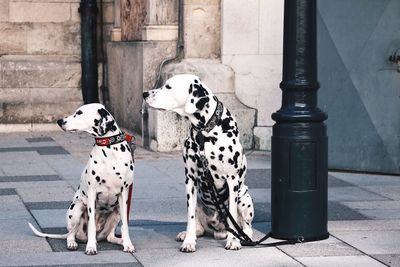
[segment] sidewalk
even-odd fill
[[[217,241],[208,236],[199,238],[196,252],[187,254],[179,252],[180,243],[175,241],[176,234],[185,229],[186,209],[184,169],[180,153],[154,153],[139,147],[136,152],[135,175],[130,227],[130,234],[137,251],[134,255],[123,253],[121,247],[106,243],[99,243],[97,256],[86,256],[84,252],[85,244],[79,244],[79,251],[67,251],[65,240],[47,240],[33,235],[26,222],[31,222],[46,232],[65,233],[65,213],[77,187],[81,173],[94,141],[89,135],[59,132],[0,134],[0,266],[168,266],[307,266],[361,266],[400,266],[400,177],[329,172],[329,230],[331,237],[324,241],[268,248],[258,247],[254,248],[246,247],[239,251],[225,251],[224,246],[225,241]],[[270,230],[270,153],[248,151],[248,184],[255,203],[255,239]]]

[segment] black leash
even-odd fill
[[[204,154],[204,137],[201,133],[201,131],[198,131],[196,140],[198,140],[200,148],[200,158],[201,162],[206,183],[210,193],[212,201],[227,231],[233,234],[240,242],[244,246],[256,246],[261,245],[265,247],[271,247],[273,246],[294,244],[303,242],[303,240],[299,239],[297,241],[291,240],[282,241],[265,244],[260,244],[271,237],[271,232],[268,233],[263,237],[257,241],[253,241],[242,229],[238,224],[229,211],[229,209],[224,202],[220,197],[217,189],[214,182],[211,174],[208,168],[208,162]],[[230,227],[228,221],[228,217],[236,230],[236,231]]]

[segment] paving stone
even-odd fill
[[[328,220],[332,221],[335,220],[365,220],[369,219],[369,217],[365,215],[338,202],[333,202],[329,201],[328,204]]]
[[[57,253],[51,252],[42,252],[15,254],[17,253],[0,254],[0,266],[75,266],[73,265],[82,266],[118,266],[117,263],[128,264],[131,266],[141,266],[132,254],[116,251],[101,251],[95,256],[91,257],[86,255],[80,251],[76,252],[61,252]]]
[[[27,223],[30,220],[32,224],[33,223],[32,219],[11,219],[7,220],[0,220],[0,243],[7,242],[5,241],[12,240],[34,240],[38,238],[32,233],[32,232]],[[2,253],[0,253],[1,257]],[[2,262],[1,259],[0,262]]]
[[[81,177],[81,174],[85,166],[85,165],[70,155],[62,154],[58,154],[60,155],[44,155],[41,157],[57,174],[65,179],[72,180],[77,180],[79,181]]]
[[[378,230],[382,230],[382,231],[386,230],[390,231],[391,230],[400,230],[400,220],[356,220],[352,221],[328,221],[328,228],[330,232],[343,231],[363,231],[372,230],[370,231]]]
[[[379,186],[363,186],[362,188],[386,197],[393,200],[400,200],[400,185],[381,185]]]
[[[387,219],[400,219],[400,201],[363,201],[361,202],[348,202],[342,203],[345,205],[368,217],[372,219],[380,219],[378,220]]]
[[[0,220],[11,220],[26,219],[30,219],[31,217],[30,213],[28,212],[20,198],[16,195],[1,195],[0,193]]]
[[[344,256],[361,255],[362,253],[341,241],[332,236],[331,235],[328,239],[320,241],[303,243],[301,244],[290,245],[284,246],[279,246],[279,248],[287,254],[293,257],[315,257],[338,256]]]
[[[9,182],[1,183],[0,181],[0,188],[5,188],[9,187],[17,189],[22,188],[26,188],[45,187],[53,187],[62,186],[66,187],[70,186],[66,181],[60,180],[56,180],[54,181],[42,181],[22,182]]]
[[[63,209],[67,210],[69,207],[71,203],[71,201],[54,201],[52,202],[26,202],[25,205],[28,209],[33,210],[52,209]]]
[[[328,174],[328,186],[329,188],[334,187],[339,187],[354,186],[354,185],[350,183],[340,179]]]
[[[13,176],[36,175],[54,175],[56,174],[41,158],[39,154],[35,151],[22,151],[20,152],[0,152],[0,166],[2,166],[2,169],[7,176]]]
[[[269,152],[251,151],[250,153],[246,153],[248,168],[249,169],[258,169],[271,168],[271,157]]]
[[[0,153],[5,152],[19,152],[36,151],[41,155],[53,155],[64,154],[68,154],[70,153],[60,146],[33,146],[31,147],[10,147],[0,148]]]
[[[1,254],[6,254],[27,253],[31,253],[36,252],[40,253],[45,252],[51,252],[51,248],[47,242],[46,243],[46,239],[37,237],[35,240],[8,240],[4,242],[0,242],[0,248]],[[2,257],[1,255],[0,258]]]
[[[357,173],[335,172],[329,172],[329,174],[340,179],[355,185],[361,186],[388,185],[399,185],[400,187],[400,180],[399,176],[389,175],[377,175],[373,174]]]
[[[370,257],[366,256],[332,256],[330,257],[297,257],[296,259],[306,266],[311,267],[318,267],[322,266],[327,267],[335,267],[339,266],[344,267],[366,267],[364,266],[373,267],[381,267],[386,266],[381,263]]]
[[[41,228],[65,227],[66,223],[66,215],[67,209],[42,209],[40,210],[31,210],[31,212],[34,217]]]
[[[17,195],[17,194],[14,188],[0,188],[0,196],[4,196],[5,194],[5,196],[10,195]]]
[[[400,266],[400,255],[398,254],[391,254],[393,255],[387,254],[389,255],[373,255],[371,256],[378,260],[388,265],[393,267]]]
[[[62,179],[57,175],[27,175],[25,176],[0,176],[0,183],[5,183],[26,182],[45,181],[57,181]]]
[[[328,189],[328,200],[331,201],[336,201],[340,202],[345,201],[353,201],[374,200],[389,200],[388,198],[383,196],[363,189],[358,187],[333,187]]]
[[[269,169],[248,169],[247,171],[247,175],[245,183],[249,188],[271,188],[271,170]]]
[[[26,141],[30,143],[39,142],[54,142],[54,139],[50,137],[34,137],[30,138],[26,138]]]
[[[68,188],[66,182],[62,181],[58,182],[60,186],[28,187],[23,187],[17,188],[18,195],[20,195],[24,202],[36,202],[45,201],[43,202],[52,201],[71,201],[75,193],[76,192],[69,187]]]
[[[357,231],[347,232],[333,231],[334,236],[344,241],[352,246],[357,248],[365,253],[370,254],[400,254],[400,241],[399,237],[400,233],[400,230],[368,230],[366,231]]]

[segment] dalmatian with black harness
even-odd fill
[[[130,143],[132,136],[125,134],[120,130],[111,114],[100,104],[95,103],[81,106],[75,113],[68,117],[56,121],[62,129],[69,132],[84,131],[95,137],[96,143],[91,151],[89,159],[81,175],[80,184],[66,215],[68,233],[63,235],[47,234],[39,232],[30,223],[29,225],[36,235],[43,237],[66,239],[68,250],[76,250],[78,246],[76,239],[87,243],[85,253],[89,255],[97,254],[97,241],[103,240],[123,246],[123,251],[133,253],[135,249],[131,241],[128,230],[128,191],[133,182],[134,162],[131,153]],[[115,236],[115,229],[121,220],[121,237]]]
[[[239,131],[235,119],[229,111],[197,76],[188,74],[183,74],[172,77],[160,88],[143,93],[143,97],[150,107],[161,110],[173,111],[189,119],[192,126],[184,144],[183,157],[185,164],[187,208],[187,229],[177,235],[177,241],[183,241],[180,251],[185,252],[194,252],[196,248],[196,239],[207,231],[213,234],[215,239],[227,239],[225,248],[231,250],[238,250],[242,247],[239,239],[226,229],[225,225],[222,221],[211,196],[210,188],[205,180],[202,156],[207,160],[209,173],[222,202],[226,204],[233,218],[239,225],[244,233],[251,238],[252,234],[252,221],[254,217],[254,206],[247,187],[244,183],[246,175],[246,158],[239,140]],[[233,228],[232,222],[229,220],[229,227]]]

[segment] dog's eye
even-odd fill
[[[166,86],[165,85],[166,89],[171,89],[171,86],[167,85]]]

